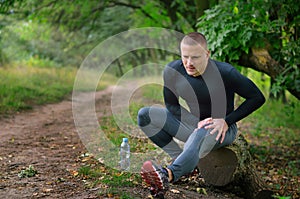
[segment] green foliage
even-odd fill
[[[299,44],[299,25],[300,17],[299,13],[300,9],[299,5],[290,0],[281,1],[281,0],[270,1],[260,0],[253,0],[249,1],[243,0],[236,0],[234,4],[232,1],[227,0],[221,2],[216,6],[206,11],[204,16],[201,17],[197,25],[199,31],[205,34],[208,40],[212,55],[218,59],[231,62],[238,62],[240,58],[243,54],[248,54],[250,49],[254,47],[262,47],[267,49],[273,58],[284,68],[282,73],[276,77],[277,83],[273,86],[272,91],[276,93],[283,89],[288,89],[296,92],[300,92],[300,84],[299,65],[300,61],[299,56],[300,49]]]
[[[146,151],[151,150],[155,150],[156,148],[151,141],[147,138],[142,138],[136,137],[132,135],[129,135],[123,132],[116,123],[114,119],[114,117],[110,116],[108,117],[104,117],[100,122],[101,128],[109,140],[116,146],[120,146],[122,138],[125,137],[129,137],[130,141],[130,148],[131,152],[145,153]],[[130,107],[135,106],[134,111],[131,109],[133,115],[132,118],[137,118],[137,114],[138,110],[143,106],[141,104],[137,106],[138,105],[134,104]],[[136,125],[133,127],[131,126],[132,129],[127,129],[130,130],[135,129],[135,131],[137,127]],[[127,118],[123,119],[126,120],[126,119]]]
[[[0,4],[0,14],[7,14],[12,13],[14,12],[14,8],[17,7],[21,6],[24,1],[25,0],[2,0]]]
[[[92,172],[93,174],[91,167],[89,166],[83,166],[79,168],[78,171],[78,175],[89,176],[93,175]]]
[[[31,165],[29,165],[29,167],[23,170],[22,169],[20,173],[18,173],[18,177],[23,178],[32,177],[36,175],[37,174],[37,170]]]
[[[9,68],[0,68],[0,113],[14,112],[19,110],[31,108],[34,104],[41,104],[55,102],[62,99],[65,95],[70,93],[72,91],[73,83],[75,75],[75,69],[69,68],[56,68],[48,69],[44,68],[26,67],[11,67]]]
[[[300,102],[296,99],[290,99],[288,103],[284,104],[280,102],[271,100],[268,100],[264,106],[252,114],[246,119],[249,120],[256,120],[260,121],[255,123],[258,127],[259,125],[261,129],[268,129],[268,127],[277,128],[288,127],[298,129],[296,128],[300,129],[300,118],[298,117],[300,114]],[[289,135],[286,135],[287,132],[283,134],[285,135],[287,139]],[[267,113],[267,118],[266,116]]]
[[[6,67],[0,68],[0,114],[9,113],[14,113],[26,109],[30,109],[35,105],[57,102],[61,100],[73,91],[73,86],[77,71],[76,68],[68,67],[57,67],[51,62],[49,63],[44,60],[32,59],[33,63],[29,62],[27,66],[24,63],[23,66],[15,66],[11,65]],[[78,91],[82,91],[91,90],[91,87],[94,87],[94,80],[99,77],[90,71],[85,71],[84,75],[89,78],[78,87]],[[110,74],[104,73],[101,78],[97,86],[96,90],[102,90],[116,82],[116,78]],[[53,67],[49,67],[52,63]]]
[[[120,173],[119,171],[111,171],[111,175],[107,176],[103,179],[102,178],[102,182],[110,186],[134,186],[131,179],[129,178],[134,177],[132,174],[124,172]]]
[[[167,15],[167,11],[164,9],[162,9],[161,4],[157,1],[146,1],[142,6],[142,8],[131,14],[131,18],[132,18],[134,23],[133,26],[140,27],[166,27],[170,26],[170,19]],[[146,12],[150,15],[146,18],[145,15]]]
[[[37,23],[37,21],[28,20],[30,21],[15,21],[9,25],[5,26],[1,31],[1,45],[3,49],[1,54],[5,54],[8,59],[14,62],[30,62],[29,64],[36,62],[43,62],[44,59],[46,63],[35,63],[40,67],[46,64],[51,64],[44,67],[53,66],[78,66],[82,60],[82,56],[78,56],[78,53],[82,53],[81,48],[77,49],[75,53],[73,48],[81,43],[83,39],[82,35],[75,33],[71,34],[67,32],[53,27],[49,24],[43,23]]]
[[[0,58],[7,54],[7,59],[15,61],[23,60],[27,60],[33,57],[39,59],[45,59],[55,62],[57,66],[79,66],[84,58],[98,43],[108,37],[128,29],[131,22],[130,17],[131,9],[119,6],[108,6],[109,1],[71,1],[44,1],[32,0],[23,2],[22,7],[16,6],[16,13],[4,16],[0,16],[0,47],[5,50],[0,54]],[[2,20],[8,22],[3,24]]]
[[[141,183],[141,179],[139,175],[134,174],[127,172],[122,172],[106,167],[98,162],[94,162],[93,157],[89,157],[84,160],[85,164],[78,169],[78,174],[75,176],[79,176],[85,179],[85,183],[87,187],[91,188],[96,187],[100,184],[105,184],[105,187],[100,186],[99,195],[103,196],[107,196],[111,199],[114,195],[119,198],[131,198],[132,193],[128,193],[124,191],[124,187],[129,188]]]
[[[277,31],[278,32],[280,27],[278,21],[270,23],[267,11],[265,10],[269,10],[268,4],[263,1],[256,1],[252,3],[244,1],[237,1],[233,4],[232,1],[223,1],[220,4],[206,11],[204,16],[201,17],[197,25],[199,31],[206,35],[208,40],[209,46],[214,56],[221,60],[233,61],[237,61],[243,52],[248,53],[251,46],[260,46],[265,44],[266,34],[270,34]]]
[[[291,197],[289,196],[278,196],[274,195],[273,197],[279,199],[291,199]]]
[[[158,103],[163,103],[163,89],[161,85],[155,84],[151,84],[153,85],[149,85],[145,86],[142,88],[143,96],[144,97]]]
[[[283,46],[279,51],[281,56],[280,58],[285,65],[285,68],[283,72],[278,75],[276,79],[276,83],[272,86],[272,90],[275,95],[281,91],[282,89],[286,89],[289,88],[295,91],[300,92],[300,67],[299,69],[300,57],[299,53],[300,51],[300,40],[298,40],[294,41],[286,42]]]

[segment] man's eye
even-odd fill
[[[196,60],[200,58],[202,56],[191,56],[193,57],[185,56],[181,56],[185,59],[189,59],[189,58],[193,60]]]

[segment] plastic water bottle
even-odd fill
[[[128,171],[130,168],[130,145],[128,143],[128,138],[123,138],[123,142],[121,143],[120,152],[120,166],[121,170]]]

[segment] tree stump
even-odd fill
[[[250,156],[248,143],[242,135],[239,135],[232,145],[213,151],[200,160],[198,165],[200,172],[206,183],[214,186],[223,187],[230,184],[235,184],[239,186],[242,190],[244,192],[245,198],[254,199],[265,198],[263,199],[272,198],[273,192],[267,189],[267,186],[258,174],[252,161],[251,154]]]

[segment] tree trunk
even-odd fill
[[[200,161],[198,166],[201,174],[204,178],[205,182],[211,185],[220,187],[224,187],[231,184],[237,185],[241,188],[244,193],[244,197],[249,199],[268,198],[272,198],[273,192],[267,189],[266,185],[257,172],[254,165],[250,154],[248,150],[248,144],[242,135],[239,135],[235,142],[231,145],[211,152]]]
[[[209,1],[207,0],[194,0],[196,7],[196,17],[197,19],[204,14],[204,11],[209,8]]]
[[[252,47],[248,55],[246,53],[241,56],[239,61],[239,65],[246,67],[252,68],[258,71],[260,71],[268,75],[273,79],[275,79],[284,71],[284,67],[279,63],[273,59],[266,48],[256,48]],[[287,86],[287,90],[298,99],[300,100],[300,91],[295,89],[293,85],[285,85]]]
[[[120,78],[121,77],[125,74],[124,73],[122,69],[122,66],[119,59],[116,60],[120,74]]]

